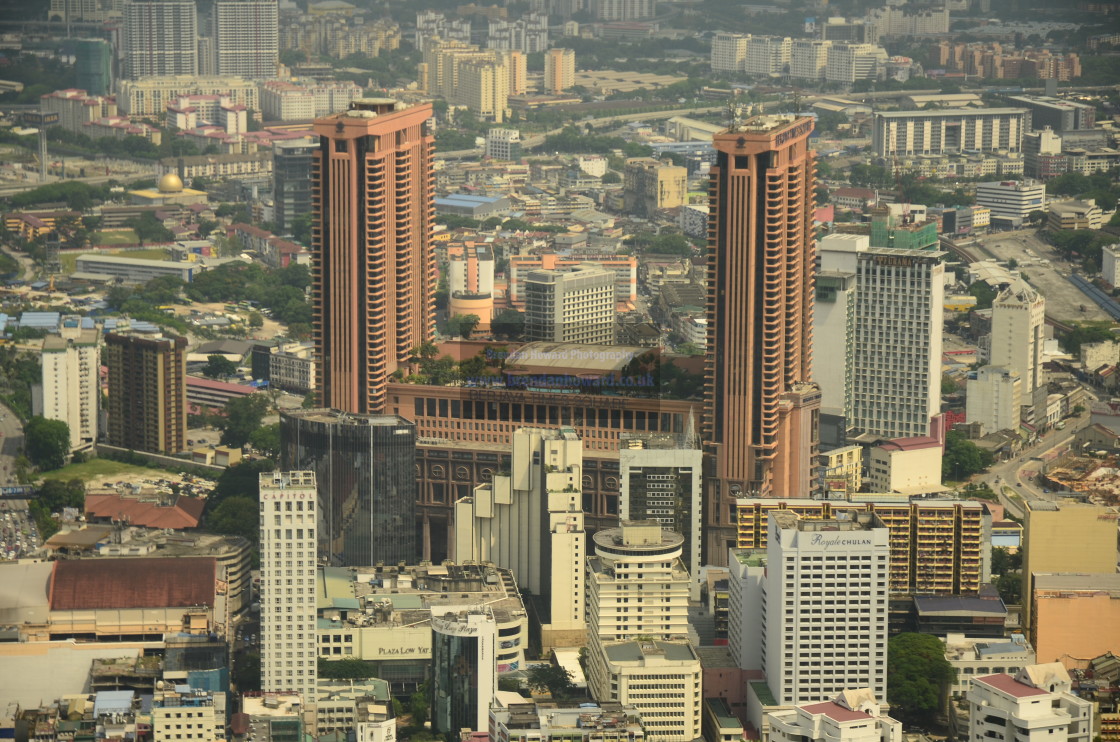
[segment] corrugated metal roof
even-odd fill
[[[51,611],[206,606],[214,606],[216,559],[208,557],[194,558],[129,558],[125,569],[119,559],[101,559],[59,561],[54,563],[49,595]]]

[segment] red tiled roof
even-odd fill
[[[49,593],[50,608],[57,611],[76,610],[214,606],[216,560],[211,557],[194,558],[147,558],[68,560],[54,562]]]
[[[197,527],[205,505],[205,500],[180,495],[172,506],[162,506],[155,502],[146,501],[113,493],[90,493],[85,498],[85,510],[88,515],[98,518],[127,521],[130,525],[142,527],[179,530]]]
[[[811,714],[822,714],[836,721],[840,722],[861,720],[871,718],[869,715],[863,712],[853,711],[833,702],[824,702],[799,707],[803,710]]]
[[[973,682],[981,682],[1016,698],[1020,698],[1046,694],[1047,692],[1018,681],[1006,673],[1001,673],[982,677],[975,678]]]

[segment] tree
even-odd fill
[[[249,444],[259,452],[275,461],[279,460],[281,448],[280,423],[276,423],[269,425],[263,426],[252,432],[248,440]]]
[[[963,480],[985,469],[991,462],[991,455],[983,452],[960,431],[952,430],[947,434],[943,460],[943,475],[944,479]]]
[[[207,357],[207,362],[202,371],[205,376],[216,379],[232,376],[237,373],[237,365],[221,354],[212,354]]]
[[[974,309],[989,309],[999,293],[984,281],[978,280],[972,283],[969,287],[969,293],[978,299]]]
[[[448,321],[448,330],[449,334],[467,339],[480,322],[479,316],[475,314],[460,315],[456,314],[451,317]]]
[[[264,326],[264,320],[262,314],[256,311],[251,311],[248,316],[248,324],[250,328],[258,329]]]
[[[620,174],[612,170],[609,170],[600,178],[603,185],[617,184],[622,182],[622,178]]]
[[[1028,216],[1028,222],[1031,226],[1040,227],[1047,218],[1046,212],[1041,210],[1032,210]]]
[[[323,658],[318,658],[318,674],[319,678],[338,679],[365,679],[378,677],[375,663],[359,659],[353,659],[327,660]]]
[[[253,498],[246,496],[234,496],[227,498],[208,515],[206,521],[207,530],[213,533],[240,536],[255,544],[259,541],[259,513],[258,504]]]
[[[256,652],[243,655],[235,663],[231,679],[238,692],[257,691],[261,690],[261,656]]]
[[[942,374],[941,383],[941,395],[948,395],[956,393],[960,388],[956,380],[947,374]]]
[[[1021,569],[1022,563],[1022,554],[1018,551],[1012,553],[1007,547],[993,547],[991,559],[991,572],[995,575],[1002,575]]]
[[[542,691],[546,690],[555,698],[561,698],[569,694],[573,688],[572,677],[570,672],[564,668],[554,664],[534,665],[528,673],[528,684],[533,690]]]
[[[152,212],[144,212],[141,216],[128,219],[124,224],[135,232],[141,245],[147,242],[167,243],[174,239],[174,234],[161,223]]]
[[[29,502],[29,512],[37,527],[41,538],[45,540],[58,531],[59,525],[52,515],[66,508],[84,509],[85,485],[81,480],[73,479],[66,482],[55,479],[45,481],[36,489],[35,498]],[[17,458],[17,469],[20,462]]]
[[[234,399],[227,403],[225,409],[226,417],[221,438],[222,445],[237,447],[242,447],[249,441],[249,437],[259,428],[264,415],[268,413],[270,405],[267,395],[256,393]]]
[[[903,633],[890,638],[888,646],[887,670],[888,686],[888,701],[898,716],[912,723],[931,725],[940,707],[943,694],[956,677],[956,671],[945,658],[945,646],[939,638],[930,634]]]
[[[995,582],[996,587],[1004,603],[1008,605],[1020,605],[1022,600],[1022,576],[1021,572],[1009,572],[999,576]]]
[[[70,449],[70,433],[68,424],[62,421],[48,419],[41,416],[32,416],[25,427],[25,452],[32,463],[42,471],[49,471],[62,468],[66,464]]]

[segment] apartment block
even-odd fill
[[[828,50],[824,77],[829,82],[853,83],[858,80],[874,80],[878,78],[880,69],[884,69],[888,58],[886,50],[874,44],[843,42],[833,42]]]
[[[743,72],[747,53],[747,46],[751,36],[747,34],[717,32],[713,38],[710,63],[713,72]]]
[[[89,450],[97,440],[101,394],[100,373],[100,335],[94,330],[81,330],[77,337],[67,338],[52,335],[44,338],[41,357],[42,375],[42,386],[33,388],[35,413],[48,419],[64,421],[69,426],[70,451]]]
[[[583,458],[582,442],[572,429],[521,428],[513,436],[509,475],[495,474],[490,483],[477,486],[471,496],[456,500],[454,521],[455,557],[458,561],[487,561],[513,571],[522,590],[541,600],[542,644],[546,647],[576,645],[585,642],[586,621],[584,561],[587,547],[581,498]]]
[[[326,116],[347,110],[353,102],[361,98],[363,94],[362,88],[351,81],[329,81],[301,84],[280,80],[267,80],[260,85],[261,110],[266,121],[305,121],[321,116]]]
[[[575,75],[575,53],[572,49],[552,48],[545,53],[545,65],[544,92],[553,95],[563,93],[574,85]]]
[[[59,117],[58,126],[71,132],[84,133],[86,125],[104,118],[117,116],[117,107],[115,98],[111,97],[88,95],[85,90],[75,89],[57,91],[41,96],[39,104],[41,113],[56,113]]]
[[[508,116],[508,99],[512,77],[510,68],[512,52],[484,49],[462,41],[433,38],[424,44],[424,60],[428,73],[428,92],[445,96],[450,104],[465,106],[481,118],[500,123]]]
[[[279,54],[278,6],[277,0],[216,0],[210,12],[215,74],[238,76],[249,79],[266,79],[276,76]]]
[[[153,336],[136,333],[112,332],[105,335],[104,362],[108,369],[108,420],[106,440],[110,445],[132,450],[173,455],[186,449],[186,338],[174,336]]]
[[[995,366],[984,366],[977,370],[975,377],[967,382],[966,415],[966,422],[980,424],[982,434],[1005,430],[1018,431],[1020,422],[1023,399],[1021,379],[1018,374],[1005,367]]]
[[[615,342],[616,330],[615,291],[615,272],[593,264],[551,269],[540,269],[529,272],[525,281],[525,335],[527,340],[572,343],[610,345]]]
[[[647,157],[627,159],[624,171],[624,208],[630,214],[645,218],[652,218],[659,210],[678,207],[685,203],[687,196],[687,169]]]
[[[584,264],[593,264],[615,272],[615,302],[632,302],[637,296],[638,259],[633,256],[607,254],[603,255],[593,255],[565,256],[553,253],[546,253],[541,255],[509,256],[508,281],[508,290],[509,300],[516,306],[523,309],[526,301],[526,282],[528,274],[532,271],[540,269],[551,270],[574,267]]]
[[[318,517],[316,476],[310,471],[266,472],[260,475],[261,641],[261,687],[266,694],[289,691],[301,694],[305,706],[313,705],[316,698],[317,663],[316,610],[317,522]]]
[[[1017,153],[1021,151],[1023,136],[1028,129],[1028,112],[1022,108],[985,108],[981,109],[946,109],[931,111],[897,111],[876,113],[872,133],[874,151],[882,158],[892,158],[897,156],[958,154],[965,151]]]
[[[171,101],[187,95],[226,95],[234,105],[242,105],[251,110],[261,111],[257,82],[235,77],[200,76],[180,73],[175,75],[145,78],[137,80],[121,80],[118,87],[116,98],[120,112],[129,116],[161,116]]]
[[[793,39],[790,46],[789,71],[791,78],[807,80],[824,80],[826,76],[826,70],[832,41],[816,39]]]
[[[181,75],[195,76],[199,74],[197,9],[194,0],[124,0],[120,54],[124,80],[138,80],[142,78]]]
[[[787,510],[806,520],[833,518],[838,511],[849,508],[875,513],[890,532],[889,588],[893,594],[938,594],[943,595],[976,594],[989,577],[990,519],[981,502],[963,500],[891,498],[860,495],[861,502],[834,502],[805,499],[742,499],[738,501],[738,548],[749,550],[765,549],[768,545],[770,514]]]
[[[767,77],[784,74],[790,63],[790,55],[791,41],[790,37],[765,36],[751,36],[747,42],[746,56],[744,62],[743,71],[748,74]]]
[[[974,678],[967,696],[969,714],[968,737],[971,741],[991,739],[997,742],[1042,742],[1089,742],[1092,735],[1093,703],[1074,695],[1069,674],[1059,662],[1027,666],[1013,676],[1003,673]]]
[[[655,0],[589,0],[588,7],[596,20],[605,22],[628,21],[639,21],[655,17],[656,5]]]
[[[1045,342],[1045,298],[1022,279],[1017,279],[998,294],[992,305],[992,327],[990,341],[990,357],[992,365],[1003,367],[1019,377],[1022,404],[1033,404],[1034,393],[1046,384],[1046,377],[1043,361],[1043,354]]]

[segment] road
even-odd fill
[[[0,484],[4,485],[17,484],[14,478],[14,461],[23,449],[23,433],[22,424],[18,417],[14,414],[4,405],[0,405],[0,457]]]

